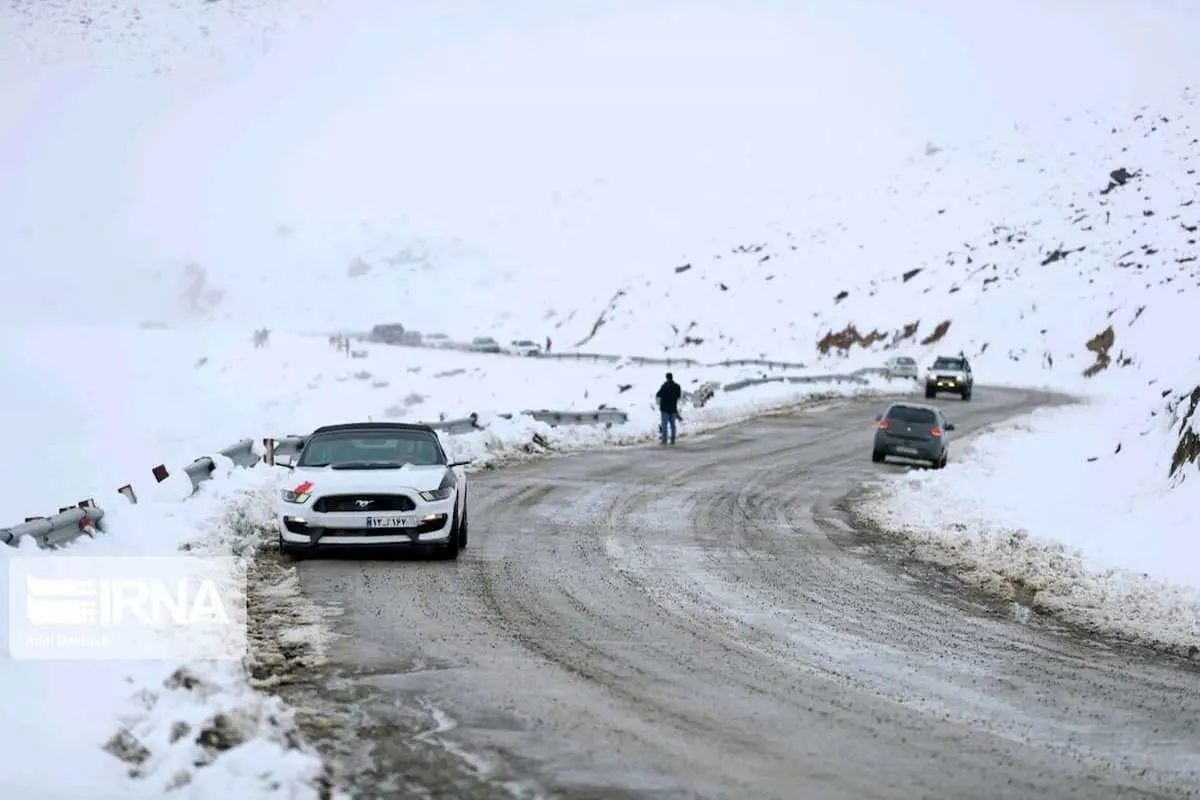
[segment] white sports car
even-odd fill
[[[298,557],[321,549],[388,548],[431,545],[440,558],[455,559],[468,543],[467,477],[463,468],[468,462],[450,462],[434,429],[424,424],[371,422],[324,426],[307,436],[295,462],[279,464],[289,469],[287,482],[280,488],[276,510],[280,547],[283,553]]]

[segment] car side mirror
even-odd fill
[[[882,414],[876,414],[875,417],[875,421],[882,421]]]
[[[953,431],[957,428],[956,427],[953,423],[947,423],[945,427],[946,432],[947,431]]]

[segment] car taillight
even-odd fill
[[[943,435],[943,430],[939,427],[933,427],[930,431],[930,435],[935,437],[939,437]]]
[[[883,420],[878,423],[878,428],[882,430],[887,430],[890,424],[888,420]]]

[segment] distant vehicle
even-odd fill
[[[926,461],[938,469],[945,468],[948,457],[948,432],[955,430],[955,426],[947,422],[941,409],[934,406],[912,403],[898,402],[890,405],[884,413],[876,416],[877,426],[875,433],[872,455],[872,462],[882,463],[890,456]]]
[[[446,348],[451,347],[452,343],[448,335],[439,332],[435,333],[424,334],[423,340],[425,346],[437,348]]]
[[[493,337],[475,337],[470,344],[469,349],[476,352],[489,353],[501,353],[502,349],[498,342]]]
[[[368,337],[368,341],[386,344],[400,344],[405,334],[405,329],[403,325],[399,324],[378,324],[373,327]]]
[[[518,356],[534,357],[542,355],[543,350],[542,345],[531,340],[513,340],[506,349],[508,353]]]
[[[382,324],[374,326],[368,337],[368,341],[393,345],[422,346],[422,336],[418,331],[406,330],[403,325],[396,323],[391,324]]]
[[[892,378],[910,378],[916,381],[920,377],[918,364],[914,358],[906,356],[898,356],[888,359],[884,366],[886,376]]]
[[[432,547],[440,558],[456,559],[468,540],[468,519],[466,462],[450,462],[435,431],[429,425],[405,423],[353,423],[321,427],[310,433],[294,463],[279,463],[290,471],[287,487],[278,493],[276,513],[280,548],[286,554],[299,557],[321,549]]]
[[[968,359],[964,356],[939,356],[927,371],[925,377],[925,397],[932,400],[939,392],[958,393],[963,401],[971,401],[973,389],[973,374]]]

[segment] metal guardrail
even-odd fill
[[[21,524],[5,529],[0,529],[0,538],[4,543],[16,547],[22,537],[32,537],[41,548],[53,549],[84,535],[91,537],[99,530],[105,512],[90,501],[84,501],[89,504],[67,509],[49,517],[31,517]]]
[[[82,536],[92,536],[103,530],[104,511],[89,499],[72,506],[61,508],[55,515],[44,517],[30,517],[20,524],[0,529],[0,541],[11,546],[19,546],[21,538],[30,537],[42,548],[54,549],[70,543]],[[292,435],[275,440],[263,439],[264,455],[260,455],[253,438],[245,438],[217,451],[217,455],[227,458],[237,467],[251,468],[266,460],[272,464],[278,455],[298,455],[306,440],[306,436]],[[624,424],[628,418],[624,412],[614,409],[601,409],[594,411],[578,412],[558,411],[521,412],[548,422],[556,414],[564,417],[550,424]],[[217,468],[217,461],[211,456],[202,456],[185,465],[181,470],[191,484],[193,494],[205,482],[212,478]],[[430,427],[447,435],[462,435],[483,429],[475,413],[463,418],[426,422]],[[172,475],[163,463],[149,470],[156,484],[161,483]],[[139,502],[133,484],[129,483],[120,487],[117,491],[133,504]],[[566,415],[576,415],[580,418],[567,420]]]
[[[809,366],[801,362],[780,361],[764,359],[728,359],[716,362],[707,362],[685,357],[657,357],[633,356],[577,351],[542,352],[533,355],[512,353],[502,350],[498,352],[483,350],[466,343],[441,340],[435,343],[424,342],[386,344],[386,346],[407,347],[435,350],[448,350],[498,356],[522,358],[532,357],[549,360],[600,361],[612,363],[624,361],[643,366],[690,367],[714,368],[719,367],[756,366],[774,369],[803,369]],[[382,345],[386,343],[371,341],[368,334],[350,334],[362,342]]]
[[[566,410],[525,410],[520,414],[555,427],[562,425],[603,425],[608,429],[614,424],[625,424],[628,420],[628,413],[617,409],[599,408],[595,410],[584,411]]]
[[[720,389],[725,392],[733,392],[753,386],[775,383],[801,384],[836,383],[851,383],[862,385],[869,383],[868,376],[887,376],[888,372],[885,368],[862,368],[852,372],[840,374],[797,376],[768,376],[738,380],[724,385]]]
[[[94,536],[103,530],[104,511],[89,499],[61,509],[52,516],[27,518],[22,524],[0,529],[0,541],[16,547],[24,537],[31,537],[41,548],[54,549],[70,543],[81,536]],[[822,383],[868,383],[866,376],[888,374],[884,368],[865,368],[847,374],[795,376],[773,376],[741,380],[722,385],[711,381],[684,395],[695,406],[702,407],[718,392],[735,392],[749,387],[771,383],[811,384]],[[260,454],[252,438],[244,438],[220,450],[216,453],[229,460],[237,467],[252,468],[264,460],[273,464],[276,456],[298,456],[307,436],[291,435],[276,439],[262,439],[265,456]],[[628,423],[628,414],[618,409],[600,407],[592,410],[552,409],[526,410],[518,413],[552,426],[603,425],[607,428]],[[802,367],[798,364],[754,360],[728,361],[715,365],[703,365],[691,359],[676,360],[634,357],[629,359],[635,363],[692,366],[736,366]],[[425,423],[436,430],[451,436],[461,435],[484,429],[476,413],[466,417]],[[212,477],[218,465],[212,457],[203,456],[182,467],[191,484],[193,492]],[[599,354],[555,353],[542,358],[610,360],[615,361],[626,358]],[[171,476],[165,465],[159,464],[150,471],[157,484]],[[132,503],[138,503],[133,484],[126,484],[117,490]],[[503,418],[512,419],[514,414],[501,414]]]

